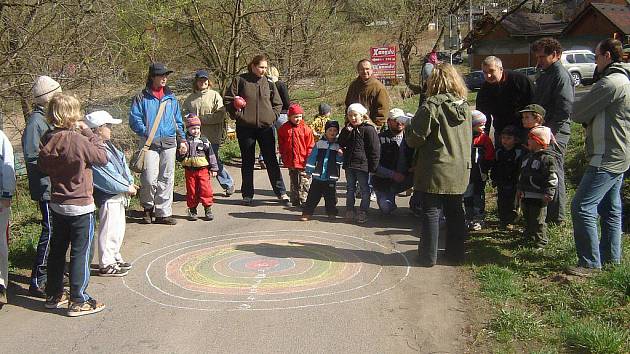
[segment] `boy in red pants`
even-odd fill
[[[209,141],[206,137],[202,136],[200,130],[201,122],[198,116],[191,113],[186,116],[186,123],[187,131],[186,136],[187,154],[178,157],[185,171],[186,186],[187,192],[188,219],[191,221],[197,220],[197,207],[200,202],[204,206],[205,218],[208,222],[214,219],[211,208],[213,201],[213,193],[210,176],[216,177],[218,170],[218,164]]]

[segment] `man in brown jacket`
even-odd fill
[[[387,115],[390,108],[390,97],[384,85],[377,79],[373,75],[372,63],[368,59],[363,59],[357,63],[357,70],[358,76],[350,85],[348,89],[345,101],[346,111],[348,106],[354,103],[360,103],[368,109],[368,114],[370,118],[380,129],[387,120]]]

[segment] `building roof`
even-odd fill
[[[607,18],[610,22],[621,30],[625,34],[630,34],[630,5],[622,5],[602,3],[591,3],[591,6],[594,8]]]
[[[551,14],[530,13],[523,11],[518,11],[504,18],[501,24],[510,34],[510,36],[515,37],[558,35],[564,30],[568,23],[556,18]]]

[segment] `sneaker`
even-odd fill
[[[572,275],[580,277],[590,277],[600,272],[602,270],[598,268],[591,268],[578,266],[576,267],[568,267],[565,272],[570,275]]]
[[[377,199],[376,195],[374,191],[372,191],[370,195],[370,201],[376,202],[377,200]]]
[[[309,221],[311,217],[311,215],[306,214],[303,214],[302,216],[301,214],[300,221]]]
[[[98,302],[94,299],[90,299],[82,303],[74,302],[70,303],[67,315],[70,317],[74,317],[86,315],[96,313],[102,311],[106,306],[102,303]]]
[[[354,210],[347,210],[345,214],[345,219],[352,221],[355,217],[355,215]]]
[[[243,197],[241,204],[245,206],[251,206],[253,203],[253,198],[251,197]]]
[[[107,266],[99,269],[99,271],[98,275],[104,277],[120,277],[124,276],[128,274],[128,270],[124,270],[119,267],[118,264],[111,264]]]
[[[283,193],[277,197],[279,201],[281,201],[283,203],[289,203],[290,201],[290,197],[285,193]]]
[[[61,294],[54,296],[47,296],[46,299],[44,306],[49,309],[56,309],[61,308],[69,303],[69,294],[65,291],[64,290]]]
[[[177,224],[177,220],[170,216],[166,217],[156,217],[153,223],[158,224],[171,225],[175,225]]]
[[[140,223],[145,224],[151,224],[152,222],[152,218],[153,210],[152,208],[150,209],[144,209],[142,218],[140,221]]]
[[[117,263],[118,267],[122,270],[124,270],[128,271],[132,269],[132,264],[127,262],[121,261],[117,261]]]
[[[212,212],[211,206],[206,206],[208,207],[204,207],[205,219],[208,221],[212,221],[214,218],[214,216]]]
[[[368,220],[367,216],[367,212],[363,210],[359,210],[357,213],[356,218],[357,223],[362,224],[367,222]]]
[[[197,220],[197,209],[195,208],[188,208],[187,212],[187,216],[188,220],[193,221]]]
[[[39,298],[43,298],[45,299],[46,297],[44,289],[41,288],[36,286],[29,286],[28,294],[33,297]]]
[[[234,186],[230,186],[232,187],[227,188],[224,190],[225,194],[226,197],[230,197],[235,191]]]

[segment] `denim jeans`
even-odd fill
[[[42,217],[41,225],[42,227],[36,251],[36,256],[32,270],[30,284],[31,287],[43,289],[47,279],[46,271],[50,240],[52,230],[51,213],[48,200],[43,200],[39,202],[39,207]]]
[[[592,167],[588,167],[582,178],[571,205],[571,209],[573,221],[574,236],[579,266],[591,268],[600,268],[604,264],[610,263],[617,264],[621,263],[621,230],[622,210],[620,192],[623,179],[623,173],[613,173]],[[600,218],[601,234],[601,241],[598,236],[598,213]]]
[[[256,142],[258,144],[267,166],[267,173],[273,190],[277,197],[287,192],[286,190],[275,153],[275,145],[276,143],[272,126],[259,128],[251,127],[236,126],[236,132],[242,159],[242,165],[241,169],[242,181],[241,190],[242,196],[252,198],[254,195],[254,185],[253,181],[254,177],[255,149]]]
[[[383,214],[391,214],[397,207],[395,200],[396,194],[392,192],[386,192],[374,190],[376,195],[378,207]]]
[[[224,189],[229,189],[233,187],[234,183],[233,179],[225,168],[219,156],[219,152],[220,144],[211,144],[212,149],[216,157],[218,168],[217,179],[220,185]]]
[[[369,178],[369,173],[364,171],[349,168],[345,170],[347,185],[346,202],[346,206],[348,210],[354,210],[355,202],[355,195],[357,180],[358,182],[361,195],[360,210],[364,211],[368,211],[370,204],[370,189],[368,180]]]
[[[446,251],[446,257],[453,261],[463,261],[465,253],[465,249],[464,244],[468,234],[466,226],[462,201],[462,195],[453,195],[422,193],[422,217],[421,238],[418,251],[422,262],[431,265],[436,264],[437,260],[438,243],[440,226],[440,217],[442,210],[446,219],[447,228]]]

